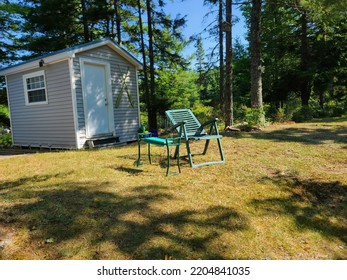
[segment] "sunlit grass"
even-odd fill
[[[347,259],[347,121],[342,119],[300,124],[287,124],[271,126],[259,132],[234,134],[226,133],[222,141],[226,159],[226,164],[190,169],[187,161],[182,160],[182,174],[171,177],[165,177],[165,152],[160,146],[153,149],[153,164],[149,165],[143,148],[143,167],[137,168],[133,165],[137,157],[136,143],[112,149],[44,153],[0,159],[0,258],[5,259],[337,259]],[[219,158],[216,145],[211,145],[207,159]],[[202,143],[196,143],[194,150],[202,149]],[[197,161],[205,160],[204,156],[196,156]],[[172,171],[178,170],[172,161]]]

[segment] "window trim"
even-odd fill
[[[47,87],[45,75],[45,71],[44,70],[40,70],[42,71],[39,71],[23,75],[23,81],[25,100],[25,105],[29,106],[36,105],[48,104]],[[29,78],[37,77],[39,76],[43,76],[44,86],[44,88],[39,88],[45,90],[45,101],[33,102],[29,102],[29,100],[27,84],[26,80]],[[30,93],[30,90],[29,91]]]

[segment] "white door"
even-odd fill
[[[112,107],[109,101],[108,87],[107,80],[107,65],[93,63],[85,61],[83,63],[83,69],[82,73],[85,109],[86,132],[88,138],[112,133],[111,127],[110,120],[110,111],[109,107]]]

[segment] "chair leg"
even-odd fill
[[[149,163],[152,164],[151,157],[151,152],[150,145],[148,142],[148,155]]]
[[[210,141],[211,140],[206,140],[205,147],[203,153],[203,155],[205,155],[207,151]]]
[[[168,145],[166,145],[167,151],[167,167],[166,176],[170,175],[169,174],[170,164],[170,149]]]
[[[180,162],[180,147],[178,146],[176,146],[177,152],[177,162],[179,173],[181,173]]]
[[[174,158],[178,158],[176,157],[179,156],[179,146],[176,146],[174,156]]]
[[[141,154],[140,141],[138,141],[138,158],[136,162],[136,166],[138,167],[141,166]]]
[[[218,138],[217,141],[219,149],[221,160],[223,163],[225,159],[224,158],[224,154],[221,142],[221,139]]]
[[[189,159],[190,167],[192,168],[196,168],[202,166],[216,164],[221,164],[225,162],[225,160],[222,146],[221,141],[221,139],[217,138],[217,140],[220,156],[220,161],[208,162],[196,164],[193,161],[193,154],[192,156],[190,149],[189,144],[190,143],[186,142],[187,146],[187,151]],[[204,155],[206,153],[209,145],[210,140],[209,138],[206,142],[204,151]]]
[[[190,167],[194,167],[192,155],[191,153],[189,144],[189,140],[186,140],[186,147],[189,160],[190,166]]]

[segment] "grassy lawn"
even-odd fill
[[[4,158],[0,159],[0,259],[347,259],[347,120],[338,119],[301,124],[289,124],[273,125],[259,132],[250,133],[226,134],[222,140],[226,158],[226,164],[190,169],[187,161],[182,161],[182,175],[165,178],[165,150],[158,147],[153,148],[153,165],[143,156],[144,166],[136,169],[133,164],[137,157],[137,144],[110,149],[45,153]],[[209,154],[213,157],[218,155],[217,147],[211,145]],[[202,148],[202,143],[196,143],[196,149]],[[195,160],[203,160],[200,155]],[[174,160],[172,170],[176,169]]]

